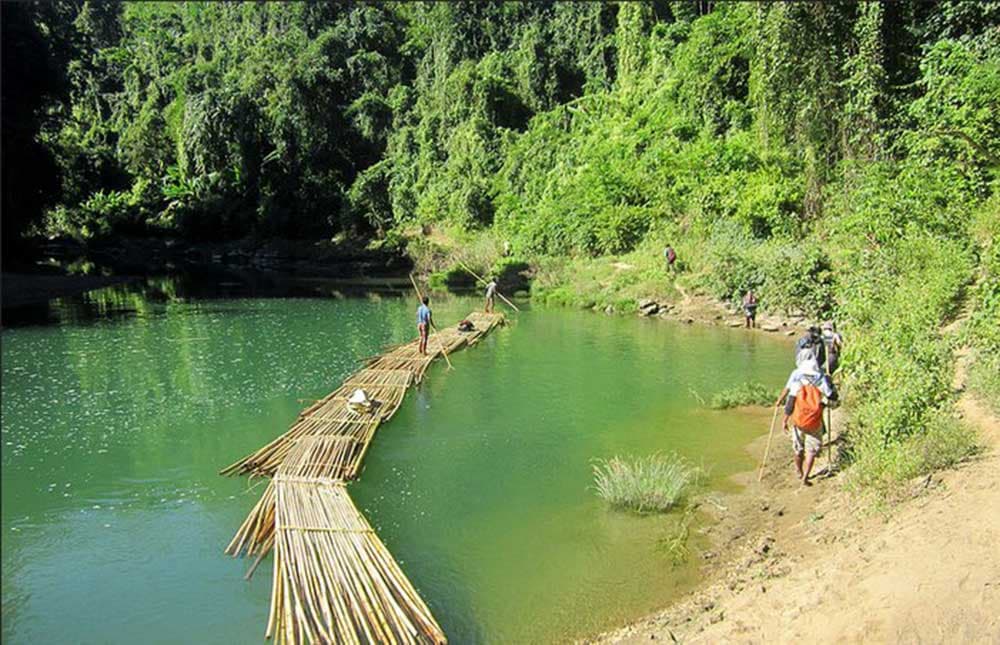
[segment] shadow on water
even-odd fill
[[[164,276],[147,277],[70,296],[55,298],[45,302],[4,308],[2,312],[2,327],[18,327],[60,324],[77,324],[161,315],[170,303],[187,303],[201,301],[245,299],[296,298],[397,297],[409,293],[410,286],[407,278],[392,278],[342,279],[301,277],[274,272],[249,270],[235,271],[208,267]],[[227,306],[227,314],[241,313]]]

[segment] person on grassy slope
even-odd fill
[[[677,256],[675,251],[672,246],[668,244],[664,250],[664,257],[667,264],[668,272],[674,272],[675,268],[675,264]]]
[[[822,447],[822,437],[825,430],[823,419],[823,411],[828,406],[832,408],[839,404],[839,395],[830,378],[821,371],[815,359],[808,355],[804,355],[799,365],[791,374],[776,404],[780,405],[784,399],[783,429],[791,434],[797,474],[803,485],[810,486],[809,478],[813,464]]]
[[[429,307],[429,298],[424,296],[417,311],[417,323],[420,341],[419,344],[419,353],[423,355],[427,355],[427,344],[430,325],[432,324],[432,313]]]

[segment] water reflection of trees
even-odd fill
[[[95,314],[104,317],[133,312],[128,325],[103,325],[99,334],[80,333],[65,325],[65,366],[75,374],[80,386],[90,392],[117,392],[106,404],[129,409],[139,419],[170,419],[178,414],[195,416],[231,406],[235,400],[261,400],[285,394],[317,398],[335,387],[344,376],[385,345],[410,339],[414,333],[409,309],[400,300],[373,301],[361,299],[338,301],[199,301],[187,302],[175,296],[172,301],[159,284],[146,284],[103,288],[68,306],[77,308],[63,320],[69,322]]]
[[[102,394],[103,402],[90,401],[91,414],[107,414],[109,409],[124,409],[139,425],[181,422],[252,401],[256,405],[289,394],[297,398],[320,397],[336,387],[341,379],[384,346],[412,339],[415,333],[410,301],[394,298],[349,298],[332,302],[328,300],[188,299],[183,282],[173,278],[150,278],[52,302],[62,323],[52,336],[61,339],[48,370],[71,372],[77,382],[64,385]],[[448,323],[456,306],[465,311],[465,307],[456,303],[441,308]],[[92,331],[80,330],[99,318],[107,322]]]

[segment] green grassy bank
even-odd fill
[[[734,305],[747,288],[756,289],[764,311],[836,320],[847,341],[842,373],[851,413],[847,454],[851,482],[860,490],[884,492],[917,475],[953,464],[975,451],[975,435],[952,415],[953,350],[960,344],[974,348],[972,386],[984,400],[1000,400],[997,357],[1000,352],[1000,316],[996,238],[1000,216],[995,151],[1000,150],[1000,48],[997,28],[925,42],[906,94],[885,85],[888,16],[872,4],[854,14],[849,40],[861,49],[844,55],[836,88],[773,50],[810,37],[805,29],[822,18],[798,6],[764,12],[744,5],[723,8],[689,23],[683,36],[652,26],[638,4],[619,14],[619,38],[635,46],[636,66],[611,89],[535,116],[527,129],[506,150],[492,182],[495,217],[490,227],[439,221],[437,232],[414,241],[418,265],[448,274],[450,253],[481,271],[504,272],[508,266],[526,266],[534,297],[546,302],[632,312],[639,298],[677,300],[681,287]],[[680,273],[666,276],[661,251],[669,242],[678,252]],[[848,104],[821,114],[816,105],[838,97]],[[942,334],[942,328],[961,315],[960,334]],[[779,104],[795,116],[775,113]]]

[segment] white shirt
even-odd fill
[[[831,399],[834,395],[832,387],[829,381],[824,375],[812,372],[806,372],[799,368],[792,372],[786,384],[788,391],[788,396],[793,397],[797,395],[805,384],[811,384],[816,386],[827,399]]]

